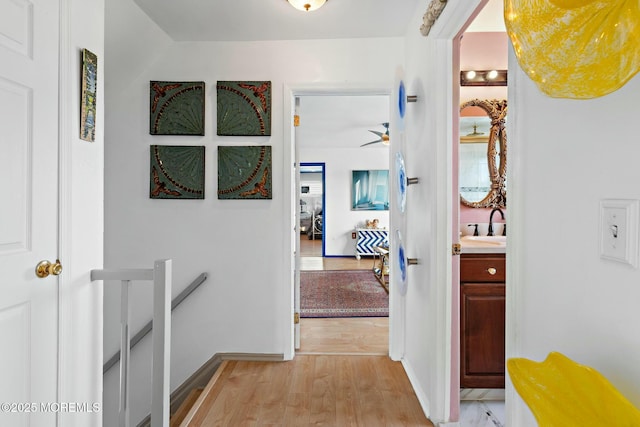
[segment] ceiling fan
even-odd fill
[[[377,140],[366,143],[360,146],[362,147],[378,143],[382,143],[382,144],[387,146],[390,144],[389,135],[389,124],[390,123],[386,122],[380,124],[386,129],[384,133],[378,131],[370,130],[368,131],[373,133],[379,137]]]

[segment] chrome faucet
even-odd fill
[[[487,236],[492,236],[494,235],[493,228],[493,216],[496,211],[498,211],[501,215],[501,217],[504,221],[504,215],[503,211],[499,208],[495,208],[491,211],[490,216],[488,228],[488,232]]]

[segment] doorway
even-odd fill
[[[367,157],[374,156],[383,160],[388,169],[388,150],[380,144],[369,149],[360,146],[379,138],[369,129],[385,131],[381,124],[389,121],[388,94],[370,93],[351,93],[347,90],[342,93],[314,93],[295,96],[294,103],[301,125],[293,128],[294,138],[292,146],[299,163],[295,186],[292,190],[296,201],[296,258],[294,274],[296,281],[296,303],[300,309],[300,280],[304,278],[305,272],[319,272],[358,271],[372,273],[372,258],[355,259],[355,241],[352,236],[362,215],[353,212],[349,206],[351,199],[350,190],[351,170],[362,169]],[[355,353],[388,354],[388,317],[379,318],[371,316],[353,317],[306,317],[302,315],[300,321],[300,339],[297,353]],[[376,104],[383,97],[386,104],[382,110],[368,115],[359,105],[363,103]],[[317,136],[309,135],[309,127],[317,132]],[[325,103],[330,106],[319,109]]]
[[[324,240],[324,222],[325,217],[324,213],[325,195],[325,163],[300,163],[300,192],[299,196],[300,202],[299,220],[301,268],[305,269],[305,260],[315,259],[324,257],[325,253]]]
[[[485,136],[489,134],[480,129],[480,120],[484,120],[484,115],[475,113],[469,114],[468,107],[453,117],[459,120],[459,138],[453,142],[454,163],[452,180],[455,185],[453,199],[459,201],[453,210],[452,222],[462,236],[473,234],[479,228],[479,235],[487,235],[492,207],[485,208],[475,199],[484,197],[485,189],[481,184],[476,187],[469,186],[469,173],[475,165],[483,165],[477,170],[486,175],[489,152]],[[488,365],[481,369],[475,364],[473,374],[469,374],[469,365],[476,362],[473,356],[469,356],[473,335],[465,325],[477,306],[473,306],[469,301],[481,301],[475,296],[468,296],[477,291],[458,276],[452,287],[460,290],[462,297],[456,298],[460,314],[458,319],[460,330],[460,347],[458,387],[459,419],[462,426],[475,419],[488,425],[505,425],[505,387],[497,388],[498,381],[490,386],[488,381],[468,378],[483,375],[488,378],[490,372],[484,372]],[[479,6],[472,20],[454,41],[454,75],[460,76],[470,70],[506,70],[508,66],[508,39],[502,18],[502,0],[490,0]],[[507,100],[506,78],[503,83],[487,81],[483,83],[474,82],[473,87],[468,83],[463,84],[461,76],[458,89],[453,96],[453,106],[493,100]],[[482,304],[492,297],[494,314],[505,308],[504,279],[501,284],[496,283],[491,294]],[[504,316],[484,325],[476,323],[473,328],[482,329],[486,335],[491,334],[497,328],[490,328],[489,324],[505,322]],[[497,361],[504,360],[504,341],[500,350],[500,345],[485,353],[485,360],[493,361],[492,356],[502,351],[502,355]],[[479,194],[466,193],[463,204],[459,193],[464,189],[475,188],[480,189]],[[465,272],[465,252],[463,247],[460,271]],[[471,160],[470,152],[478,150],[477,162]],[[473,127],[471,132],[463,126],[470,122]],[[502,231],[502,225],[493,224],[495,228]],[[499,262],[504,263],[504,258]]]

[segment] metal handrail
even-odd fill
[[[207,280],[208,276],[207,273],[202,273],[178,295],[173,300],[171,304],[171,312],[198,287]],[[129,348],[132,349],[153,329],[153,321],[149,321],[139,332],[134,335],[130,342]],[[103,374],[117,364],[120,359],[121,352],[119,349],[103,366]]]
[[[118,270],[91,270],[91,280],[121,280],[121,339],[120,343],[121,355],[118,426],[123,427],[130,426],[129,413],[129,382],[130,344],[129,323],[130,313],[129,292],[132,280],[153,280],[153,321],[156,326],[153,330],[152,365],[151,425],[155,427],[168,427],[170,406],[169,402],[170,384],[171,304],[171,290],[172,260],[159,260],[154,262],[154,269]]]

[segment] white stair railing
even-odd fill
[[[172,300],[171,307],[172,312],[203,283],[207,280],[208,274],[203,272]],[[151,320],[131,338],[130,345],[130,351],[145,337],[152,331],[153,321]],[[103,375],[107,372],[120,361],[120,352],[119,350],[103,364]]]
[[[120,357],[119,427],[130,427],[129,410],[129,388],[130,340],[129,322],[130,314],[129,293],[131,281],[150,280],[154,282],[153,293],[153,322],[152,339],[153,343],[152,368],[151,427],[168,427],[170,408],[169,398],[170,392],[171,288],[172,264],[171,260],[159,260],[154,263],[154,269],[117,269],[91,270],[91,280],[112,280],[121,281],[121,332]]]

